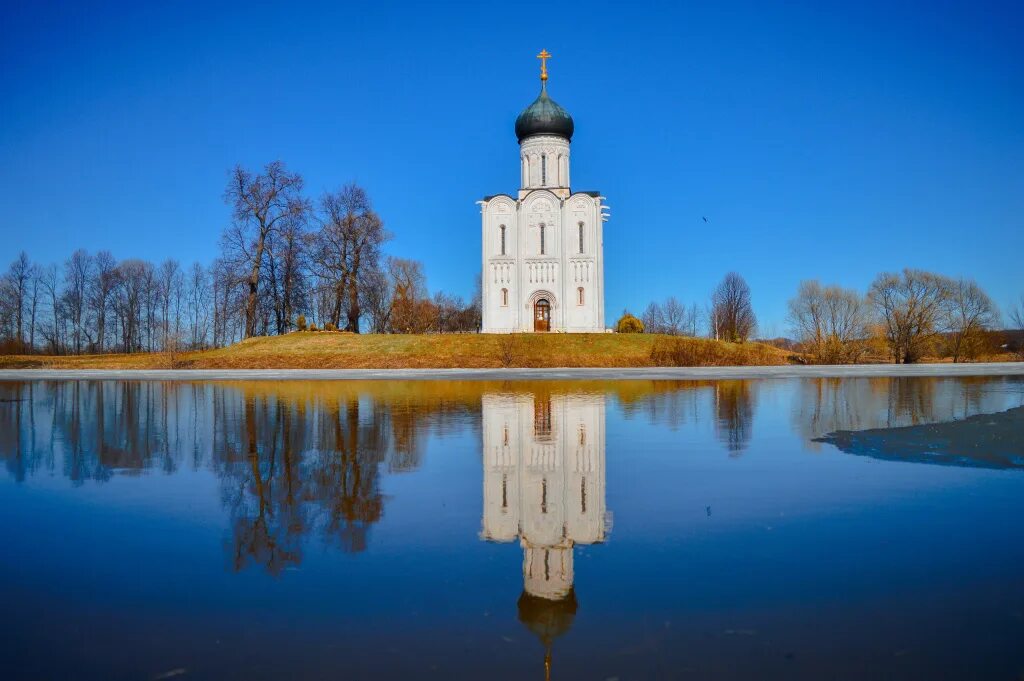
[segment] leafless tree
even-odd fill
[[[83,249],[77,249],[65,264],[64,287],[63,297],[65,306],[71,326],[73,347],[74,352],[79,353],[83,351],[83,342],[87,334],[85,314],[87,310],[87,291],[91,278],[93,266],[93,258]]]
[[[672,335],[680,335],[687,324],[686,314],[686,309],[674,296],[670,296],[665,302],[663,306],[664,315],[665,333]]]
[[[800,284],[797,296],[789,301],[789,319],[796,337],[805,349],[816,361],[824,363],[844,363],[857,361],[866,350],[864,341],[868,337],[869,309],[861,295],[855,291],[835,286],[822,286],[818,281],[805,281]]]
[[[1024,295],[1022,295],[1018,303],[1010,308],[1008,315],[1009,322],[1013,330],[1017,332],[1010,340],[1009,349],[1013,350],[1020,359],[1024,359]]]
[[[95,343],[97,351],[102,352],[106,350],[106,334],[108,323],[108,315],[112,297],[118,278],[116,261],[109,251],[99,251],[95,256],[93,272],[89,287],[88,298],[91,316],[95,325]]]
[[[65,350],[65,335],[63,331],[61,316],[60,289],[60,279],[56,266],[50,265],[40,270],[39,283],[49,305],[49,324],[41,329],[41,334],[51,354],[62,354]]]
[[[966,358],[975,358],[983,349],[985,333],[998,324],[999,315],[995,305],[989,297],[974,280],[961,278],[950,284],[950,297],[948,305],[946,326],[949,334],[949,350],[954,363]]]
[[[1012,307],[1009,314],[1009,318],[1013,326],[1017,330],[1024,331],[1024,296],[1022,296],[1020,300],[1016,305]]]
[[[664,310],[660,304],[652,301],[641,315],[641,320],[643,324],[645,333],[658,334],[666,333],[666,326]]]
[[[118,265],[117,274],[118,280],[113,299],[113,311],[121,342],[121,351],[128,353],[140,351],[145,349],[144,333],[147,322],[146,308],[148,295],[152,279],[153,265],[144,261],[131,259],[122,262]]]
[[[388,259],[388,269],[393,287],[390,331],[397,333],[424,333],[432,328],[434,320],[433,305],[427,296],[426,281],[422,265],[419,261],[393,257]]]
[[[211,291],[208,272],[199,262],[195,262],[189,270],[187,282],[186,303],[189,317],[190,337],[190,348],[199,349],[207,347],[208,337],[208,326],[211,313]]]
[[[378,283],[372,274],[378,269],[381,245],[390,238],[380,218],[373,210],[368,196],[364,189],[354,184],[348,184],[336,192],[323,194],[319,203],[318,220],[321,226],[313,237],[312,261],[322,286],[333,292],[333,304],[329,313],[330,321],[340,327],[342,315],[346,317],[345,330],[360,332],[359,319],[361,315],[361,305],[366,296],[361,295],[361,287]]]
[[[370,323],[370,328],[373,333],[386,333],[390,327],[390,320],[394,299],[394,290],[389,273],[378,268],[366,274],[364,278],[364,283],[361,289],[362,305],[369,317]]]
[[[308,202],[302,197],[303,179],[299,174],[289,172],[281,161],[274,161],[266,166],[263,173],[254,175],[238,165],[231,173],[224,197],[233,210],[233,224],[224,234],[222,241],[225,260],[247,272],[244,335],[248,337],[256,335],[260,292],[264,289],[263,268],[268,239],[290,222],[301,220],[308,211]]]
[[[889,273],[880,274],[869,287],[868,299],[876,311],[882,325],[883,333],[893,361],[897,363],[912,363],[918,361],[929,350],[948,327],[948,317],[947,312],[953,286],[951,280],[943,276],[919,270],[905,269],[901,274]]]
[[[42,282],[43,270],[37,265],[32,266],[30,281],[30,290],[28,302],[29,316],[29,334],[28,345],[30,349],[35,350],[35,339],[39,309],[39,304],[43,293]]]
[[[170,339],[174,339],[175,346],[180,341],[181,311],[183,295],[183,277],[179,263],[175,260],[169,259],[161,264],[157,273],[156,288],[156,293],[160,311],[160,342],[164,350],[168,350],[167,346]]]
[[[15,261],[11,263],[6,279],[8,291],[5,292],[4,301],[10,308],[15,328],[15,336],[18,346],[23,348],[25,341],[24,317],[27,305],[27,300],[32,279],[32,265],[26,253],[23,250]]]
[[[742,277],[734,272],[729,272],[712,294],[713,335],[717,338],[735,342],[745,342],[756,330],[756,318],[752,308],[750,288]]]

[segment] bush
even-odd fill
[[[309,331],[313,332],[317,332],[319,330],[315,323],[311,323],[309,326]]]
[[[640,319],[625,311],[617,322],[615,329],[617,333],[644,333],[644,326]]]
[[[325,331],[332,332],[337,331],[337,327],[333,323],[329,322],[324,325],[323,330]]]
[[[307,330],[307,321],[304,315],[300,315],[296,319],[295,326],[298,331],[303,331]]]

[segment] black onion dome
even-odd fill
[[[570,142],[574,129],[573,120],[569,113],[547,95],[546,86],[542,85],[541,93],[534,102],[525,109],[518,117],[515,124],[515,132],[519,143],[531,136],[543,134],[561,136]]]

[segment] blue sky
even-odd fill
[[[468,295],[480,266],[478,198],[517,189],[519,169],[513,119],[538,93],[536,52],[552,51],[550,94],[574,116],[573,189],[602,191],[613,209],[605,233],[607,317],[670,295],[703,303],[723,273],[735,269],[748,280],[764,330],[784,332],[785,305],[801,279],[814,278],[864,290],[877,272],[910,266],[975,277],[1004,308],[1024,291],[1024,9],[1011,3],[701,3],[346,3],[133,4],[7,2],[0,14],[0,264],[24,250],[40,262],[60,261],[77,247],[112,250],[117,257],[211,261],[230,213],[221,198],[228,170],[238,162],[253,169],[277,158],[303,174],[312,196],[353,180],[365,185],[395,238],[387,251],[424,260],[430,286]]]

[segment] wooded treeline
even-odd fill
[[[899,273],[880,273],[865,294],[835,285],[823,285],[814,279],[800,283],[796,296],[789,301],[788,319],[793,337],[789,344],[811,362],[837,364],[884,358],[897,363],[914,363],[926,357],[948,357],[957,362],[1008,351],[1024,356],[1024,297],[1008,311],[1005,321],[1015,335],[999,331],[1004,321],[995,303],[973,279],[955,278],[920,270],[906,269]],[[749,287],[740,275],[729,272],[713,292],[709,303],[702,309],[695,304],[685,306],[672,296],[663,303],[651,302],[633,327],[648,333],[689,336],[705,335],[717,339],[745,343],[757,330]]]
[[[220,347],[254,335],[282,334],[296,329],[300,315],[305,324],[321,328],[384,333],[468,332],[480,329],[479,283],[472,301],[440,292],[429,295],[423,264],[415,260],[385,256],[381,247],[391,238],[364,189],[352,183],[313,201],[304,195],[302,177],[275,161],[256,174],[237,166],[231,173],[223,198],[232,210],[232,224],[223,232],[219,257],[212,264],[193,263],[185,267],[171,258],[158,264],[136,259],[116,260],[110,252],[77,250],[62,264],[33,263],[23,252],[0,278],[0,343],[4,352],[42,352],[53,354],[155,351]]]

